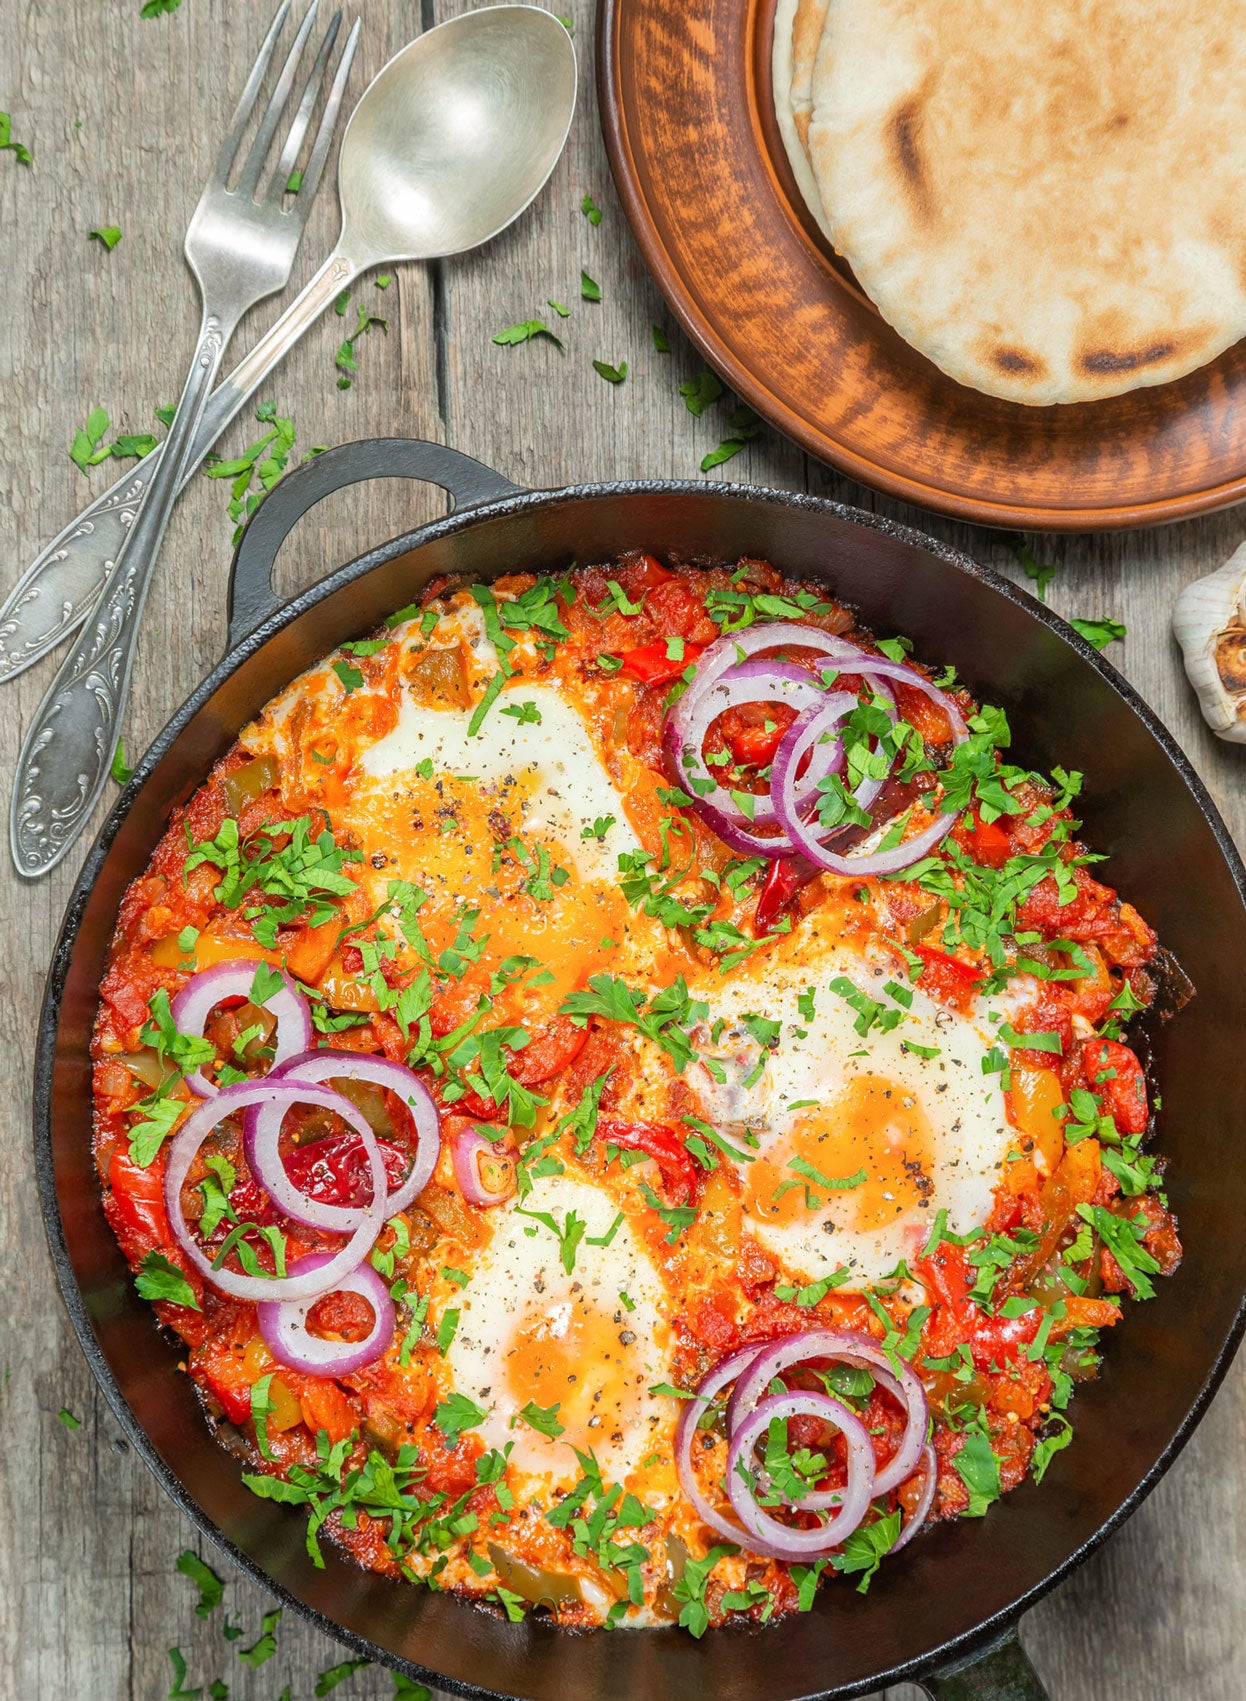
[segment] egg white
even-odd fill
[[[747,1225],[791,1273],[812,1280],[845,1267],[850,1272],[845,1288],[861,1290],[886,1277],[925,1243],[940,1207],[954,1233],[982,1226],[1016,1134],[1008,1125],[1000,1074],[982,1067],[997,1040],[981,1000],[967,1016],[932,1000],[877,952],[862,952],[841,941],[810,964],[774,959],[752,974],[735,977],[712,994],[710,1021],[687,1079],[697,1089],[705,1118],[744,1148],[749,1135],[756,1143],[753,1165],[741,1165]],[[893,1028],[858,1033],[859,1011],[829,983],[841,977],[901,1019]],[[832,1190],[788,1167],[795,1154],[829,1179],[842,1181],[866,1169],[859,1185]],[[774,1049],[763,1049],[741,1018],[762,1014],[781,1025]],[[793,1181],[780,1221],[773,1192]],[[888,981],[912,997],[908,1006],[885,991]],[[893,1165],[902,1170],[908,1185],[889,1181]],[[796,1152],[793,1136],[805,1129]]]
[[[671,1398],[650,1393],[651,1385],[670,1380],[670,1331],[664,1315],[669,1306],[660,1273],[625,1218],[610,1232],[619,1212],[613,1198],[598,1186],[565,1175],[542,1178],[524,1200],[515,1199],[493,1212],[493,1238],[474,1260],[467,1284],[445,1302],[460,1310],[459,1324],[446,1356],[454,1387],[488,1411],[478,1430],[488,1447],[511,1447],[510,1470],[546,1485],[573,1483],[581,1470],[572,1448],[594,1452],[606,1477],[621,1483],[644,1475],[644,1461],[657,1450],[669,1459],[673,1418]],[[556,1233],[522,1211],[546,1212],[563,1228],[574,1211],[585,1226],[571,1273],[565,1270]],[[564,1433],[554,1439],[529,1426],[518,1414],[531,1401],[543,1408],[556,1404]],[[589,1243],[609,1236],[609,1245]]]

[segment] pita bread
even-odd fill
[[[772,81],[776,115],[788,158],[800,192],[823,233],[830,240],[830,231],[805,146],[812,109],[811,92],[813,66],[824,22],[827,0],[778,0],[775,17],[772,62]],[[795,108],[793,98],[798,77],[804,80],[804,109]]]
[[[1242,6],[1222,0],[830,0],[812,81],[811,161],[835,244],[883,315],[907,341],[955,379],[990,394],[1036,405],[1086,401],[1172,380],[1211,360],[1246,333],[1246,56],[1241,47]]]

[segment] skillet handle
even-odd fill
[[[282,606],[272,589],[271,575],[280,547],[299,520],[324,497],[347,486],[377,478],[403,477],[441,485],[451,495],[456,512],[517,492],[522,488],[468,455],[435,442],[401,438],[388,438],[352,442],[328,450],[306,462],[280,480],[255,513],[236,549],[231,571],[228,604],[228,648],[233,649]]]
[[[968,1658],[922,1677],[919,1681],[932,1701],[1049,1701],[1048,1692],[1020,1643],[1018,1629],[1014,1624],[997,1640]]]

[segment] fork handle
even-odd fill
[[[179,471],[187,464],[232,326],[214,315],[205,315],[186,384],[165,444],[165,452],[91,614],[34,717],[18,760],[10,820],[12,856],[19,873],[32,878],[45,874],[68,852],[87,822],[110,770],[128,690],[139,624],[157,555],[180,484]]]
[[[63,641],[86,618],[123,546],[145,493],[162,460],[165,446],[160,445],[92,502],[36,556],[0,608],[0,683],[16,677]],[[360,268],[336,250],[270,329],[213,392],[201,417],[178,486],[183,488],[237,413],[318,315],[357,276]]]

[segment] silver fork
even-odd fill
[[[286,284],[338,117],[359,27],[356,23],[343,50],[297,196],[285,211],[286,184],[300,154],[342,20],[336,12],[320,46],[275,167],[261,188],[261,181],[320,2],[311,0],[233,188],[227,184],[292,0],[283,0],[255,61],[217,161],[187,230],[185,253],[201,295],[201,325],[191,367],[154,475],[97,603],[37,712],[19,757],[10,818],[12,856],[20,874],[38,878],[61,860],[84,828],[109,772],[129,684],[140,615],[189,449],[216,380],[226,346],[245,311]]]

